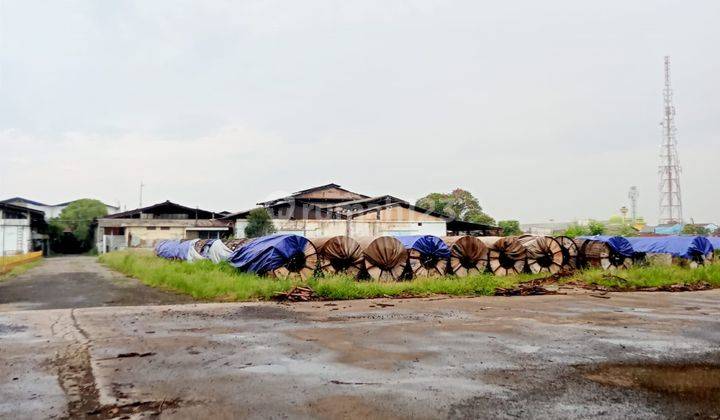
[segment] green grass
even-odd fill
[[[41,259],[16,266],[8,272],[4,274],[0,274],[0,282],[4,281],[9,279],[20,275],[31,269],[40,265],[43,261]]]
[[[589,270],[580,272],[569,280],[579,280],[589,284],[595,284],[608,287],[617,287],[630,290],[643,287],[657,287],[678,284],[694,284],[706,281],[714,287],[720,287],[720,264],[711,264],[696,269],[692,269],[675,266],[661,266],[635,267],[628,270],[620,271],[611,276],[606,272],[598,270]]]
[[[349,277],[339,276],[313,278],[306,281],[281,280],[240,272],[227,263],[217,264],[207,261],[189,263],[158,258],[150,253],[124,251],[100,255],[99,260],[111,268],[138,279],[148,285],[187,294],[201,300],[227,301],[269,300],[277,293],[288,291],[297,285],[310,286],[320,299],[337,300],[385,297],[417,297],[435,295],[470,296],[493,295],[498,287],[508,288],[521,282],[544,277],[545,275],[522,275],[507,277],[497,277],[487,274],[464,277],[420,278],[409,281],[393,282],[359,281]],[[682,283],[708,282],[715,287],[720,287],[720,265],[711,265],[693,270],[679,267],[641,267],[615,273],[626,280],[620,280],[600,270],[581,271],[571,277],[563,278],[561,282],[577,281],[630,290],[641,287],[652,287]]]
[[[198,299],[225,301],[241,301],[246,300],[269,299],[277,292],[290,290],[293,285],[291,281],[263,278],[253,274],[241,273],[227,263],[215,264],[210,261],[199,261],[192,264],[178,261],[171,261],[156,257],[150,253],[128,252],[114,252],[105,254],[99,257],[100,262],[124,274],[138,279],[147,285],[188,294]]]
[[[509,278],[495,277],[491,275],[484,274],[462,278],[449,277],[437,278],[420,278],[409,281],[393,282],[359,281],[349,277],[340,277],[318,278],[309,280],[308,284],[320,298],[334,300],[357,299],[383,297],[416,297],[440,294],[458,296],[492,295],[497,287],[508,287],[518,282],[518,278]]]

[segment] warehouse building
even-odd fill
[[[42,251],[46,253],[48,245],[47,225],[43,212],[17,205],[5,203],[0,203],[0,256],[5,256],[23,254],[33,251]]]
[[[0,202],[1,203],[11,204],[24,207],[43,212],[46,220],[49,220],[53,218],[59,217],[61,212],[70,204],[78,200],[76,200],[55,204],[47,204],[21,197],[15,197],[1,201]],[[107,214],[112,214],[117,213],[120,209],[119,207],[110,205],[103,203],[107,210]]]
[[[174,240],[220,238],[231,235],[232,227],[230,221],[217,220],[222,215],[206,210],[184,206],[168,201],[153,205],[115,214],[99,219],[96,232],[97,248],[100,252],[108,252],[128,248],[152,248],[159,240],[174,239]]]
[[[404,200],[388,195],[372,197],[347,190],[336,184],[328,184],[293,193],[289,196],[257,204],[266,209],[272,218],[275,229],[280,233],[291,233],[311,238],[328,236],[345,235],[358,237],[367,236],[396,235],[415,235],[426,234],[442,236],[454,231],[478,234],[493,234],[499,229],[489,226],[452,220],[442,214],[415,206]],[[236,238],[243,238],[249,210],[225,216],[225,220],[230,220],[234,222]]]

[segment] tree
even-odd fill
[[[605,225],[602,223],[598,221],[592,220],[590,220],[588,224],[588,228],[590,235],[600,235],[604,234],[605,230]]]
[[[569,226],[562,235],[574,238],[580,236],[586,236],[590,234],[590,232],[588,228],[584,226],[580,226],[580,225],[576,223]]]
[[[706,227],[700,226],[692,224],[687,224],[683,226],[682,233],[684,234],[691,235],[695,235],[706,236],[710,233]]]
[[[519,221],[515,220],[504,220],[502,221],[498,221],[498,226],[503,229],[503,236],[515,236],[523,234],[522,230],[521,232]]]
[[[469,192],[462,189],[458,188],[449,193],[432,193],[417,200],[416,206],[440,213],[457,220],[465,221],[482,224],[494,225],[495,221],[492,217],[483,212],[478,200]]]
[[[276,232],[271,217],[265,208],[258,208],[249,212],[247,219],[248,223],[244,230],[246,237],[253,238],[268,235]]]
[[[62,211],[58,217],[51,219],[49,232],[52,240],[56,243],[60,243],[63,236],[66,232],[72,234],[77,241],[81,251],[86,251],[94,247],[93,241],[94,237],[91,227],[95,220],[107,215],[107,206],[98,200],[88,199],[81,199],[71,203],[65,208]]]
[[[621,236],[628,237],[637,236],[638,231],[631,226],[627,224],[625,224],[620,227],[619,234]]]

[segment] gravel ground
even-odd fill
[[[140,282],[113,271],[98,263],[96,257],[86,256],[71,256],[67,257],[56,257],[45,259],[41,265],[19,276],[0,283],[0,312],[33,309],[50,309],[115,306],[174,304],[193,301],[186,296],[158,290],[144,285]]]

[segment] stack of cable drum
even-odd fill
[[[587,236],[578,238],[524,235],[516,237],[435,236],[431,235],[387,236],[354,238],[343,235],[311,239],[291,234],[277,234],[253,239],[162,241],[155,246],[156,255],[167,259],[189,261],[208,260],[218,263],[225,261],[243,271],[283,278],[308,278],[315,275],[344,275],[355,278],[382,281],[397,281],[405,279],[451,275],[459,277],[487,273],[501,276],[525,273],[554,275],[562,271],[589,268],[615,270],[628,268],[648,255],[669,254],[678,264],[694,267],[705,264],[712,259],[714,249],[711,242],[701,237],[626,238],[617,236]]]

